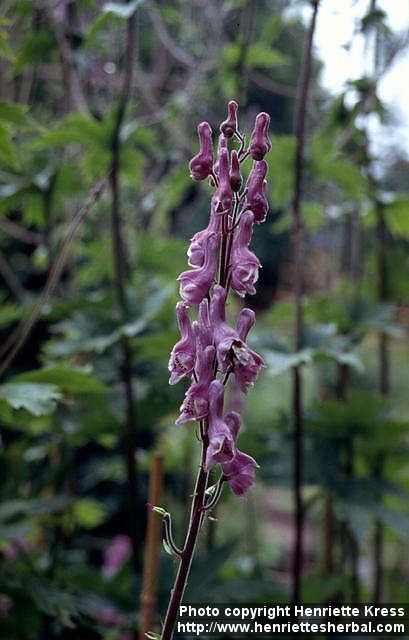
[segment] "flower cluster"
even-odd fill
[[[211,202],[208,227],[193,236],[187,254],[190,268],[179,276],[181,301],[177,303],[176,311],[181,337],[172,350],[169,362],[170,384],[175,384],[185,377],[191,381],[181,407],[177,425],[191,420],[202,421],[202,434],[207,443],[205,464],[208,471],[220,464],[223,476],[235,494],[242,495],[253,485],[257,463],[253,458],[237,449],[237,440],[241,424],[241,416],[233,411],[224,414],[224,395],[229,379],[234,381],[235,388],[245,393],[252,387],[264,363],[261,357],[247,346],[246,338],[255,321],[255,312],[246,308],[241,310],[234,328],[226,321],[226,304],[230,287],[240,297],[254,293],[260,266],[258,258],[249,248],[254,224],[264,223],[268,210],[268,203],[265,195],[267,164],[264,158],[271,145],[268,137],[269,117],[267,113],[258,113],[248,148],[244,136],[239,132],[237,114],[238,104],[232,100],[228,104],[228,117],[220,126],[216,159],[214,153],[211,126],[205,121],[198,125],[200,150],[189,163],[191,177],[196,180],[208,179],[215,190]],[[244,188],[240,165],[250,156],[254,161]],[[229,150],[229,141],[238,140],[238,149]],[[197,307],[197,318],[192,321],[189,313]]]

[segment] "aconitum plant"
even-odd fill
[[[211,127],[206,121],[198,124],[199,151],[189,163],[191,177],[198,181],[208,180],[215,191],[211,199],[208,227],[194,234],[187,252],[189,269],[179,275],[181,301],[175,306],[181,337],[172,350],[169,361],[170,385],[185,380],[189,382],[176,424],[195,421],[200,427],[201,459],[192,501],[190,520],[184,546],[180,550],[173,540],[170,514],[158,507],[153,508],[163,517],[166,532],[165,547],[179,558],[179,568],[170,600],[161,638],[165,640],[172,638],[175,621],[185,588],[198,536],[204,520],[219,501],[225,482],[236,496],[243,496],[253,485],[258,464],[252,457],[237,447],[242,420],[236,411],[224,412],[226,386],[232,381],[236,389],[245,394],[253,386],[264,363],[262,358],[247,345],[246,339],[255,322],[255,313],[246,307],[240,311],[235,326],[230,326],[226,319],[226,307],[230,289],[242,298],[254,294],[260,266],[259,260],[249,247],[254,224],[265,222],[268,209],[265,193],[267,164],[264,158],[271,146],[268,134],[270,117],[265,113],[259,113],[248,145],[238,126],[238,104],[233,100],[228,103],[228,117],[220,126],[216,159],[214,153]],[[241,171],[241,164],[251,156],[253,163],[245,186]],[[218,481],[208,488],[209,473],[216,468],[220,471]],[[229,149],[236,139],[238,148]]]

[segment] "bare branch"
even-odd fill
[[[38,245],[42,244],[43,240],[42,235],[38,233],[27,230],[21,227],[7,218],[0,218],[0,227],[9,235],[22,242],[26,244],[34,245]]]
[[[20,323],[16,333],[17,339],[13,347],[8,355],[0,366],[0,377],[6,371],[24,345],[33,327],[37,321],[45,304],[54,291],[59,282],[68,256],[69,250],[83,222],[106,189],[108,184],[108,175],[93,186],[84,205],[78,212],[70,224],[66,235],[51,269],[44,288],[37,303],[28,318]]]

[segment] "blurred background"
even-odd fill
[[[0,638],[28,640],[42,638],[129,640],[137,635],[145,602],[141,596],[150,476],[155,458],[164,468],[156,473],[161,505],[173,513],[175,539],[182,545],[197,464],[198,444],[193,425],[174,425],[185,387],[168,387],[167,357],[178,336],[175,319],[178,274],[185,269],[188,238],[207,224],[210,188],[189,179],[188,160],[197,151],[196,124],[207,119],[215,130],[226,115],[227,99],[238,100],[240,128],[250,134],[257,111],[271,114],[268,193],[270,212],[266,223],[254,230],[253,247],[263,264],[257,294],[244,302],[257,312],[258,323],[249,343],[263,355],[268,366],[242,403],[245,420],[240,446],[260,463],[256,486],[243,501],[226,491],[212,521],[205,522],[186,595],[189,602],[289,602],[298,578],[304,602],[404,602],[408,595],[409,571],[409,404],[408,400],[409,244],[409,3],[366,0],[320,0],[315,30],[305,136],[305,161],[301,211],[304,224],[303,267],[303,326],[300,349],[294,350],[294,276],[292,217],[296,139],[293,132],[312,11],[311,2],[294,0],[135,0],[127,3],[92,0],[3,0],[0,9],[0,374]],[[297,366],[302,376],[303,471],[302,576],[294,576],[294,447],[292,371]],[[153,630],[159,631],[176,568],[175,561],[161,546]]]

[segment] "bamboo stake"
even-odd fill
[[[141,596],[141,621],[139,631],[139,640],[145,640],[145,634],[152,628],[157,600],[157,595],[158,573],[160,553],[159,544],[162,525],[161,519],[150,508],[148,511],[147,528],[145,548],[143,578]],[[150,505],[159,505],[162,497],[163,483],[163,456],[156,453],[152,461],[150,476],[149,501]]]

